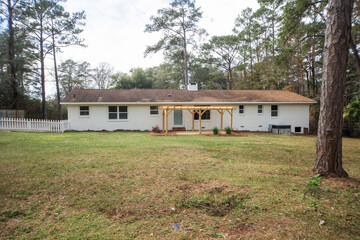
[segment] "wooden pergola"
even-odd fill
[[[208,110],[214,110],[218,111],[221,116],[221,126],[220,130],[223,130],[223,116],[226,111],[230,114],[230,127],[232,130],[232,126],[233,112],[235,108],[231,106],[161,106],[162,114],[162,119],[163,127],[162,131],[168,133],[168,117],[172,111],[177,110],[185,110],[189,111],[192,116],[192,131],[194,131],[194,120],[195,122],[194,116],[197,112],[199,116],[199,133],[200,135],[202,131],[201,124],[202,115]],[[164,128],[166,122],[166,126],[164,130]]]

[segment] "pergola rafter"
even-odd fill
[[[223,116],[226,111],[230,114],[230,128],[232,128],[233,110],[234,112],[235,108],[231,106],[161,106],[160,108],[162,111],[163,130],[161,131],[168,133],[168,117],[172,111],[177,110],[187,110],[192,116],[192,131],[194,131],[194,120],[195,122],[194,116],[197,112],[199,116],[199,133],[200,135],[202,131],[201,124],[202,115],[208,110],[216,110],[221,116],[221,126],[220,130],[223,130]],[[164,130],[164,128],[166,122],[166,126]]]

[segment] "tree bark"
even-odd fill
[[[353,0],[329,0],[326,24],[323,70],[321,93],[321,100],[315,160],[313,171],[325,176],[336,177],[348,177],[347,173],[342,166],[342,132],[343,122],[344,100],[344,86],[346,74],[346,69],[351,30],[351,17],[353,5]]]
[[[232,70],[231,65],[232,64],[228,63],[228,84],[227,88],[228,90],[232,90],[232,85],[233,81]]]
[[[40,56],[41,74],[41,78],[42,98],[42,102],[43,118],[46,119],[47,119],[47,109],[46,104],[45,85],[45,60],[44,48],[43,29],[43,23],[41,18],[40,20],[40,37],[39,41],[40,47]]]
[[[187,45],[186,32],[185,28],[183,28],[184,40],[184,66],[185,74],[184,72],[185,76],[185,87],[187,90],[187,85],[189,85],[188,72],[188,62]]]
[[[18,89],[19,85],[16,78],[15,54],[15,35],[14,31],[13,14],[13,10],[12,1],[8,0],[7,6],[8,12],[8,28],[9,32],[8,41],[8,60],[10,76],[11,87],[13,96],[13,102],[11,107],[14,109],[18,109],[18,102],[19,98]]]
[[[59,120],[62,120],[62,111],[60,101],[61,101],[60,94],[59,81],[58,76],[57,63],[56,58],[56,54],[55,37],[53,31],[52,33],[52,37],[53,45],[52,43],[53,50],[53,54],[54,70],[56,86],[57,95],[58,111],[59,116]]]

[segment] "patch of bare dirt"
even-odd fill
[[[223,136],[230,137],[247,137],[248,135],[241,133],[237,132],[233,132],[230,134],[222,134],[224,133],[219,134],[207,133],[203,133],[200,135],[207,136],[220,136],[225,137]]]
[[[160,132],[161,133],[150,132],[150,135],[153,136],[176,136],[178,135],[174,132],[170,132],[166,133]]]
[[[345,189],[349,189],[360,188],[360,181],[356,179],[348,178],[327,178],[329,179],[324,179],[324,185],[332,185],[333,187]]]

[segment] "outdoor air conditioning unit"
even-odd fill
[[[188,91],[198,91],[198,84],[196,83],[189,83],[188,86]]]

